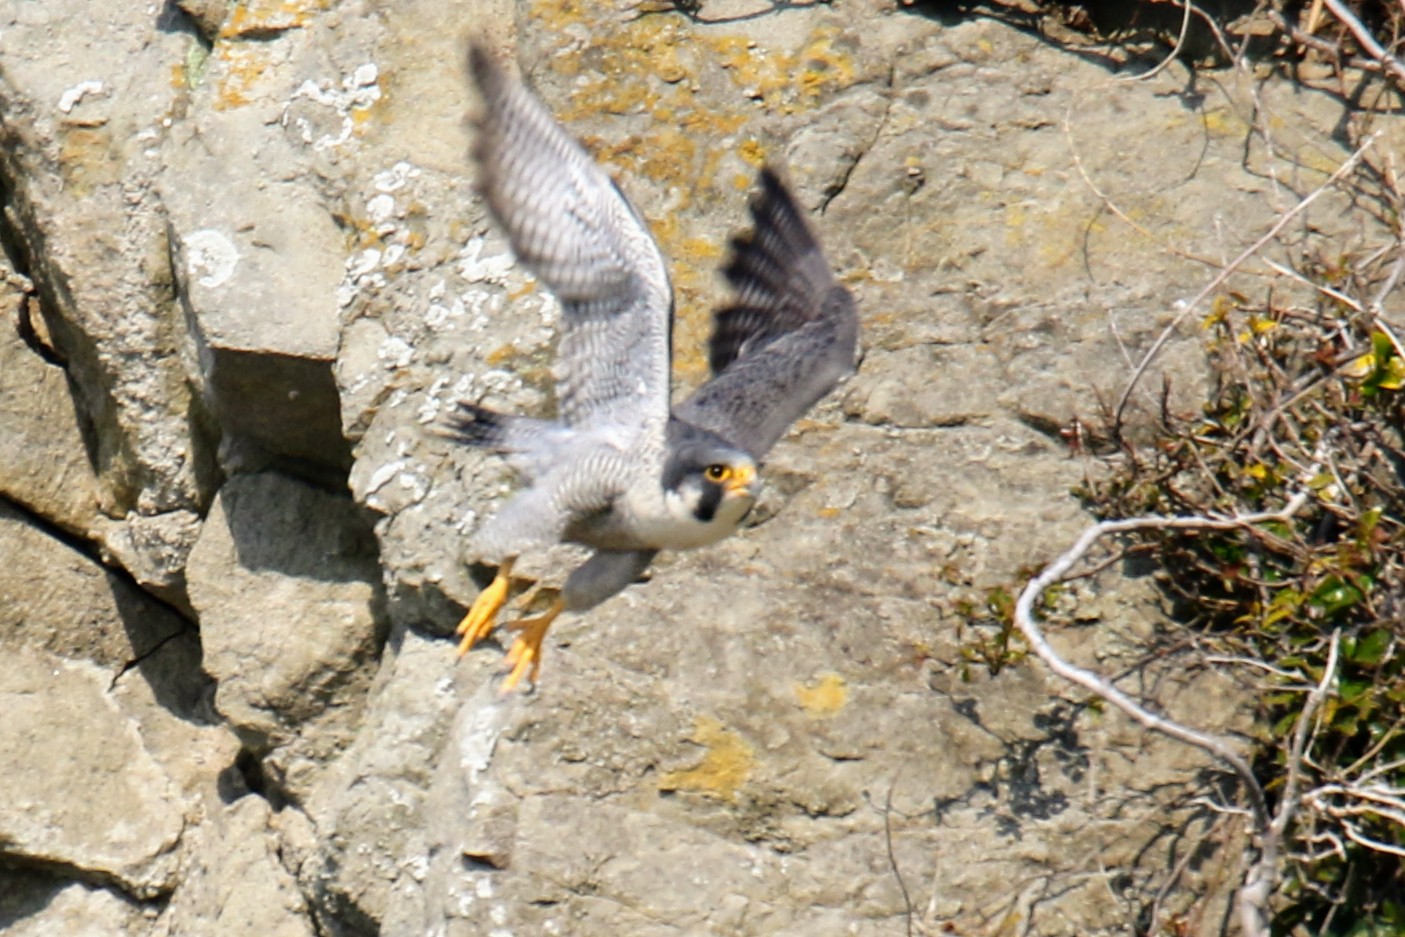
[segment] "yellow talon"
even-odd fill
[[[564,609],[564,601],[558,597],[542,615],[510,622],[505,626],[517,634],[506,658],[506,665],[512,669],[502,684],[501,692],[505,694],[511,692],[530,668],[530,680],[535,686],[540,671],[543,640],[550,625]]]
[[[507,600],[510,584],[510,575],[515,558],[507,558],[500,566],[492,582],[475,599],[468,612],[456,628],[456,634],[462,637],[457,654],[461,657],[469,652],[474,645],[492,632],[497,614]]]

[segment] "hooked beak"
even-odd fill
[[[745,466],[736,468],[730,478],[723,484],[727,494],[751,498],[756,494],[757,482],[757,473],[751,466]]]

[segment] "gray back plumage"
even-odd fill
[[[519,81],[511,77],[476,43],[469,50],[469,69],[484,102],[474,153],[480,167],[479,186],[488,206],[506,232],[516,257],[535,273],[561,302],[562,314],[556,372],[559,418],[568,427],[586,429],[612,425],[661,437],[668,414],[670,367],[671,288],[662,256],[641,218],[610,178]]]
[[[755,229],[748,236],[732,241],[732,257],[723,272],[737,293],[733,304],[716,312],[709,350],[714,376],[674,411],[677,417],[716,434],[759,459],[774,445],[787,428],[855,368],[858,330],[857,310],[849,292],[837,281],[798,205],[775,173],[767,167],[760,175],[760,188],[750,204]]]

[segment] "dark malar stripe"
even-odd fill
[[[693,512],[695,517],[704,524],[712,522],[723,498],[724,490],[720,484],[705,481],[702,487],[701,496]]]

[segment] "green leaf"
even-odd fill
[[[1297,712],[1292,712],[1282,717],[1274,724],[1272,732],[1275,737],[1285,737],[1290,733],[1294,726],[1299,715]]]
[[[1363,597],[1359,589],[1335,575],[1330,575],[1309,595],[1308,602],[1325,615],[1330,616],[1358,604]]]
[[[1394,356],[1394,345],[1389,336],[1380,331],[1373,331],[1371,337],[1373,354],[1379,362],[1385,362]]]
[[[1367,666],[1375,666],[1381,663],[1392,642],[1391,632],[1385,628],[1378,628],[1352,641],[1349,649],[1346,654],[1347,659],[1355,663]]]
[[[1352,703],[1371,690],[1374,684],[1367,680],[1344,678],[1339,681],[1338,691],[1341,701],[1345,704]]]

